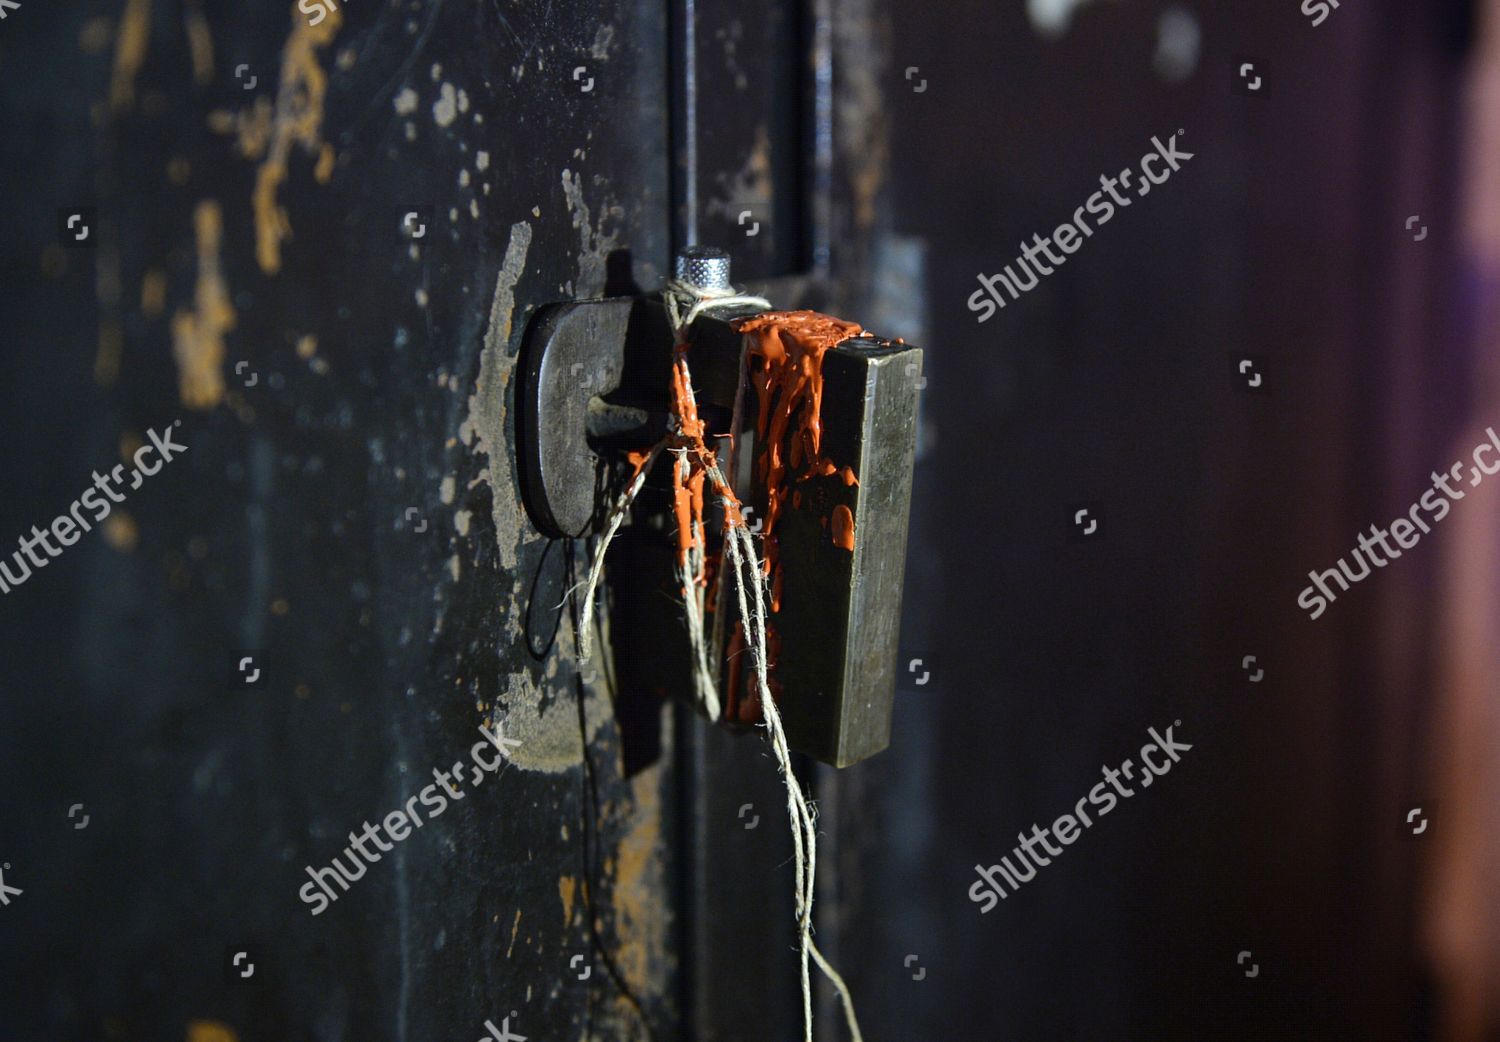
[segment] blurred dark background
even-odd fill
[[[314,25],[291,1],[89,0],[59,8],[25,0],[0,21],[0,340],[4,345],[0,539],[46,524],[147,435],[179,419],[190,452],[132,492],[106,524],[0,600],[0,862],[18,895],[0,909],[0,1036],[19,1039],[473,1039],[514,1010],[513,1028],[535,1039],[797,1039],[789,854],[774,769],[760,743],[660,709],[661,753],[643,773],[623,771],[618,706],[639,694],[575,676],[573,628],[554,607],[587,546],[548,541],[529,526],[516,491],[512,375],[526,320],[543,303],[654,288],[687,240],[731,248],[740,278],[781,306],[815,306],[927,348],[893,743],[844,772],[800,764],[821,808],[818,941],[852,985],[865,1039],[1500,1039],[1500,499],[1477,487],[1420,544],[1309,620],[1297,593],[1500,425],[1500,6],[1476,0],[1348,0],[1317,25],[1296,0],[1235,4],[1141,0],[697,4],[352,0]],[[399,806],[504,711],[525,748],[499,781],[407,841],[325,914],[312,919],[295,891],[362,823]],[[1087,240],[1053,275],[982,325],[965,302],[1031,238],[1068,220],[1100,184],[1174,134],[1193,160]],[[1111,813],[988,915],[968,899],[975,872],[1072,807],[1112,767],[1177,720],[1183,762]],[[223,964],[246,943],[258,952],[261,984],[235,983]],[[267,664],[264,688],[238,690],[233,667],[247,649]],[[59,222],[95,210],[94,246],[68,247]],[[1071,514],[1082,503],[1102,514],[1102,538],[1077,540]],[[832,994],[819,991],[819,1038],[844,1038]],[[402,240],[399,215],[420,206],[432,237]]]

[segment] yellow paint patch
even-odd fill
[[[223,109],[216,109],[209,113],[207,123],[212,132],[237,136],[237,150],[242,157],[252,160],[258,160],[264,155],[270,139],[273,120],[273,110],[271,100],[260,95],[249,109],[241,109],[232,113]]]
[[[198,265],[198,277],[194,311],[179,310],[172,320],[173,352],[179,371],[179,395],[184,406],[195,409],[211,409],[223,400],[225,387],[223,369],[226,350],[223,335],[235,327],[236,317],[220,267],[222,220],[219,204],[207,200],[200,203],[195,212]]]
[[[327,184],[331,178],[335,159],[335,154],[331,145],[325,143],[321,146],[317,163],[314,170],[314,178],[320,184]]]
[[[257,237],[257,260],[263,272],[272,276],[281,270],[281,244],[292,236],[289,217],[278,201],[278,189],[288,176],[288,163],[293,145],[300,145],[307,154],[318,154],[318,171],[326,178],[332,170],[332,150],[322,142],[321,130],[328,79],[318,62],[318,53],[332,42],[343,19],[338,8],[326,8],[328,15],[314,27],[292,7],[293,29],[283,48],[281,72],[266,157],[259,167],[252,197]]]
[[[135,80],[146,54],[150,29],[151,0],[126,0],[126,7],[116,35],[116,48],[110,93],[111,107],[115,112],[123,111],[135,103]]]
[[[211,82],[213,75],[213,48],[211,35],[207,21],[202,11],[199,0],[188,0],[184,12],[185,27],[188,39],[195,80],[198,84],[205,85]]]
[[[296,352],[299,358],[306,359],[310,359],[316,354],[318,343],[316,336],[309,334],[300,337],[296,345]]]
[[[507,960],[511,955],[516,941],[519,925],[521,918],[521,910],[517,909],[513,926],[512,933],[507,951]]]
[[[564,912],[564,926],[570,924],[572,920],[575,896],[579,888],[578,880],[571,876],[564,876],[559,879],[559,890]]]
[[[653,768],[638,775],[631,781],[633,800],[629,829],[617,848],[617,864],[614,871],[613,901],[617,942],[614,957],[623,977],[638,992],[653,990],[652,965],[660,966],[667,958],[670,917],[662,906],[661,897],[664,887],[664,863],[661,848],[661,817],[659,768]]]
[[[139,532],[133,517],[123,511],[116,510],[107,517],[101,526],[105,542],[112,548],[122,553],[132,552],[138,543]]]
[[[189,1022],[187,1026],[186,1042],[238,1042],[238,1037],[232,1029],[223,1023],[216,1021],[199,1020]]]
[[[130,464],[136,451],[142,447],[143,442],[139,434],[128,430],[120,435],[118,447],[120,459],[127,464]]]

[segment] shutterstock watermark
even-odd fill
[[[1302,13],[1311,19],[1313,27],[1318,27],[1329,17],[1332,12],[1339,9],[1341,0],[1303,0],[1301,7]]]
[[[125,464],[114,466],[108,476],[93,472],[94,485],[72,503],[68,512],[57,516],[45,530],[32,526],[30,538],[23,536],[18,539],[19,550],[12,554],[9,562],[0,558],[0,590],[7,594],[27,580],[32,575],[32,565],[40,569],[81,538],[79,530],[90,532],[92,526],[79,511],[86,507],[96,524],[104,521],[125,496],[116,492],[115,485],[123,486]],[[187,446],[171,441],[172,428],[181,425],[178,419],[162,434],[148,429],[149,443],[142,445],[134,454],[128,490],[138,490],[145,477],[156,475],[165,464],[187,450]],[[153,451],[161,458],[152,466],[144,462]],[[47,552],[47,558],[43,558],[37,551],[38,546]],[[54,546],[48,539],[49,533],[61,546]]]
[[[427,810],[428,820],[438,817],[447,809],[450,800],[457,801],[466,798],[461,788],[464,761],[458,760],[447,770],[433,768],[434,782],[406,801],[403,809],[392,811],[377,825],[363,821],[363,831],[349,833],[349,844],[341,854],[348,862],[348,868],[336,856],[328,867],[316,869],[309,865],[304,868],[312,881],[303,885],[297,896],[311,907],[312,916],[319,915],[366,874],[367,867],[381,861],[381,853],[391,851],[395,847],[379,838],[382,828],[392,841],[399,842],[408,837],[413,826],[420,829],[425,822],[417,810],[418,802]],[[487,774],[497,773],[512,748],[519,746],[521,741],[503,736],[503,719],[490,731],[480,724],[479,731],[483,738],[470,748],[472,786],[479,787]],[[480,756],[491,749],[496,755],[489,763]],[[377,849],[374,853],[365,847],[365,843],[373,843]],[[337,894],[330,882],[340,887]]]
[[[1101,227],[1113,218],[1117,209],[1129,206],[1133,200],[1116,189],[1129,188],[1133,170],[1127,167],[1116,177],[1100,176],[1101,189],[1075,210],[1073,220],[1058,226],[1050,236],[1034,235],[1031,244],[1024,243],[1014,266],[1006,265],[1002,273],[977,276],[981,288],[968,298],[968,309],[980,314],[979,323],[985,322],[1008,303],[1001,288],[1009,292],[1011,302],[1035,288],[1043,277],[1050,275],[1095,232],[1084,214],[1093,215],[1095,227]],[[1153,186],[1165,183],[1180,167],[1180,163],[1194,158],[1194,154],[1178,151],[1177,138],[1186,134],[1180,129],[1165,145],[1153,136],[1154,150],[1139,161],[1142,178],[1138,185],[1137,197],[1147,196]],[[1054,242],[1063,255],[1059,255],[1050,248]],[[1046,262],[1039,258],[1044,253]]]
[[[1081,830],[1092,826],[1093,820],[1084,808],[1087,803],[1100,818],[1112,811],[1121,799],[1133,796],[1136,790],[1122,783],[1121,778],[1136,782],[1142,788],[1149,787],[1155,778],[1166,775],[1180,759],[1180,753],[1190,750],[1193,746],[1175,741],[1173,730],[1182,723],[1178,720],[1161,735],[1153,728],[1148,729],[1151,740],[1142,747],[1139,754],[1143,767],[1137,779],[1132,760],[1126,759],[1118,769],[1102,768],[1104,780],[1093,787],[1088,795],[1077,801],[1073,813],[1060,815],[1048,829],[1034,824],[1030,834],[1018,833],[1019,844],[1010,855],[1001,857],[999,864],[974,867],[980,878],[968,891],[970,900],[982,905],[981,912],[985,915],[1009,895],[1000,880],[1009,885],[1011,894],[1019,889],[1020,884],[1031,881],[1041,867],[1045,867],[1083,834]],[[1160,753],[1160,763],[1153,761],[1153,753]],[[1049,842],[1049,836],[1055,837],[1061,846]],[[1040,846],[1046,854],[1037,851]]]
[[[338,0],[299,0],[298,9],[303,13],[311,16],[308,23],[310,27],[317,27],[328,15],[330,10],[337,12],[339,5]]]
[[[1347,592],[1353,584],[1372,574],[1371,564],[1380,569],[1402,555],[1401,551],[1414,548],[1423,536],[1431,532],[1431,526],[1423,520],[1422,513],[1426,512],[1434,524],[1444,520],[1451,508],[1451,502],[1464,498],[1465,494],[1461,487],[1453,488],[1453,482],[1461,482],[1465,461],[1460,460],[1441,474],[1435,471],[1430,475],[1432,486],[1409,509],[1404,517],[1392,521],[1388,529],[1370,525],[1370,535],[1360,534],[1350,556],[1360,566],[1359,575],[1341,556],[1335,568],[1307,573],[1313,583],[1299,593],[1297,604],[1309,613],[1312,620],[1317,620],[1337,597],[1327,580],[1338,583],[1339,592]],[[1489,440],[1472,450],[1469,487],[1478,487],[1484,477],[1500,473],[1500,436],[1490,427],[1485,430]],[[1493,455],[1496,467],[1486,467],[1484,457]],[[1388,537],[1393,538],[1400,549],[1389,545]],[[1381,552],[1375,550],[1377,543]]]

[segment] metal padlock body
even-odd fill
[[[779,609],[769,617],[777,637],[775,672],[781,691],[778,703],[791,746],[835,767],[848,766],[888,746],[895,693],[903,579],[916,439],[921,350],[872,337],[860,337],[829,350],[822,357],[822,455],[838,466],[840,472],[806,479],[795,486],[798,496],[782,513],[769,537],[777,541],[782,578]],[[852,547],[840,532],[839,511],[852,520]],[[766,491],[758,481],[751,500],[762,510]],[[846,466],[855,480],[851,485],[840,475]]]
[[[857,484],[824,477],[797,482],[796,506],[789,502],[774,526],[783,577],[779,609],[768,620],[775,633],[774,680],[790,746],[835,767],[855,763],[889,745],[920,378],[921,350],[868,336],[846,341],[823,354],[822,420],[824,455],[852,471]],[[648,448],[666,432],[673,341],[663,306],[652,298],[622,298],[554,305],[538,312],[528,329],[516,395],[523,498],[537,528],[554,536],[578,536],[600,520],[599,461]],[[651,610],[677,590],[665,549],[671,539],[659,480],[641,496],[635,519],[617,538],[624,568],[608,565],[611,586],[638,585],[615,599],[638,617],[615,620],[610,629],[624,699],[639,685],[645,693],[690,696],[685,666],[691,653],[681,615]],[[713,431],[727,431],[747,362],[748,340],[732,324],[761,310],[736,306],[701,315],[687,333],[696,401]],[[741,409],[736,494],[763,520],[767,512],[765,487],[750,476],[760,447],[744,436],[755,425],[754,393]],[[853,549],[838,545],[830,529],[838,507],[846,508],[853,523]],[[743,656],[724,664],[723,685],[749,691]],[[737,614],[728,590],[720,592],[719,610]]]

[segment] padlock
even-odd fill
[[[918,348],[869,335],[855,325],[810,312],[774,312],[759,303],[714,304],[728,289],[728,257],[717,251],[697,249],[678,257],[678,281],[708,295],[706,306],[684,331],[697,405],[732,483],[767,563],[772,688],[792,748],[836,767],[847,766],[884,749],[890,741],[922,355]],[[610,498],[601,491],[601,474],[661,440],[671,424],[670,382],[676,338],[661,296],[571,302],[548,306],[534,315],[525,338],[516,403],[524,503],[536,527],[555,537],[579,537],[598,530]],[[643,492],[610,555],[610,632],[623,706],[636,686],[677,697],[691,688],[691,654],[679,610],[683,592],[671,566],[675,531],[670,491],[660,476]],[[748,726],[759,721],[759,708],[735,632],[736,600],[722,587],[709,599],[722,656],[716,663],[726,725]],[[824,337],[835,346],[802,342]]]

